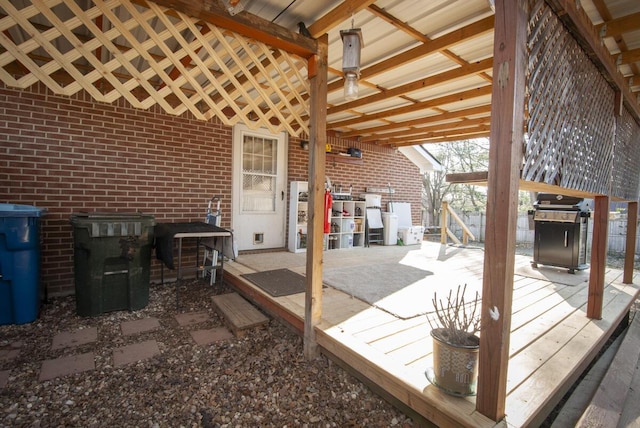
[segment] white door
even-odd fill
[[[287,138],[285,132],[275,135],[264,129],[252,130],[244,125],[235,125],[233,132],[233,228],[238,250],[281,248],[285,246],[285,232],[287,191],[286,185]]]

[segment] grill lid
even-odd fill
[[[535,210],[541,210],[574,211],[589,212],[590,209],[588,200],[581,198],[556,194],[540,193],[538,195],[538,199],[534,204]]]

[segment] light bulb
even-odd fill
[[[344,77],[345,80],[344,85],[344,97],[346,101],[352,101],[358,99],[358,83],[357,74],[351,72],[347,72]]]

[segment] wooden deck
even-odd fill
[[[530,257],[516,256],[508,378],[507,417],[500,425],[518,427],[539,425],[578,378],[626,315],[640,292],[637,284],[622,284],[622,270],[607,269],[603,314],[602,320],[589,320],[586,316],[589,271],[579,271],[573,276],[564,269],[542,266],[536,270],[530,268]],[[326,353],[347,365],[369,384],[377,385],[384,394],[402,408],[407,409],[440,426],[467,426],[472,427],[495,426],[494,422],[475,411],[475,397],[457,398],[443,393],[429,383],[423,372],[431,365],[432,348],[429,325],[425,315],[400,318],[376,303],[369,304],[350,294],[327,286],[323,291],[323,317],[317,333],[318,343]],[[424,241],[421,246],[394,247],[374,246],[362,249],[328,251],[324,253],[324,272],[336,267],[361,266],[364,272],[370,266],[393,263],[416,266],[430,271],[428,290],[418,289],[414,298],[400,294],[408,306],[423,301],[428,311],[433,291],[439,290],[443,292],[463,282],[471,289],[482,289],[483,253],[482,249],[460,248]],[[274,316],[302,332],[304,313],[304,293],[283,297],[273,298],[242,278],[241,274],[285,267],[304,274],[307,255],[284,252],[240,255],[236,261],[226,264],[226,279],[246,297]],[[359,287],[373,287],[382,285],[367,283],[355,284]]]

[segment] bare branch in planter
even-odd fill
[[[451,343],[460,344],[464,344],[469,335],[474,335],[481,330],[480,317],[478,314],[478,309],[480,297],[479,293],[476,291],[474,299],[468,304],[465,298],[467,283],[463,287],[458,286],[455,297],[451,289],[445,303],[439,298],[435,292],[432,300],[435,310],[435,320],[427,316],[428,321],[432,329],[441,328],[445,331],[442,333],[447,335],[446,340]]]

